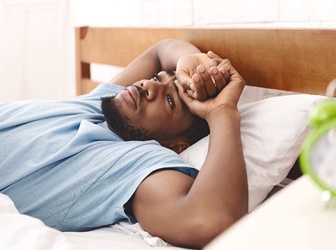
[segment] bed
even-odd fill
[[[298,171],[297,161],[304,138],[309,132],[308,115],[311,108],[319,102],[324,100],[327,87],[336,76],[336,29],[246,29],[170,28],[112,28],[78,27],[76,31],[76,87],[78,95],[86,94],[96,87],[99,83],[108,81],[111,76],[121,70],[133,59],[151,45],[165,38],[176,38],[186,40],[194,44],[204,52],[212,50],[224,58],[228,58],[245,79],[247,84],[239,103],[239,107],[242,117],[242,137],[244,153],[248,170],[249,192],[249,214],[230,229],[209,245],[208,249],[220,249],[224,246],[232,249],[253,248],[259,244],[255,249],[265,249],[260,244],[267,241],[252,242],[252,238],[251,227],[261,226],[254,223],[258,219],[272,220],[271,214],[288,201],[295,202],[307,196],[301,195],[306,190],[312,190],[313,197],[309,197],[310,204],[315,204],[319,192],[307,178]],[[0,249],[157,249],[180,249],[166,243],[161,239],[151,236],[137,224],[121,223],[87,232],[61,232],[46,226],[39,220],[19,213],[9,197],[0,194]],[[207,150],[207,137],[181,153],[182,159],[200,169]],[[276,225],[264,222],[263,232],[274,232],[277,241],[284,241],[288,227],[280,227],[278,233]],[[251,235],[250,241],[238,240],[240,244],[238,248],[232,248],[241,232]],[[299,240],[299,245],[292,244],[293,250],[305,245]],[[306,225],[298,220],[296,229]],[[296,211],[302,207],[288,207]],[[272,196],[274,190],[283,189]],[[305,234],[301,239],[305,239],[311,234]],[[317,211],[311,209],[311,215]]]

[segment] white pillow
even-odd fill
[[[299,156],[301,147],[303,140],[309,131],[308,120],[308,114],[312,107],[318,102],[325,99],[325,97],[305,94],[278,96],[239,105],[239,110],[241,114],[241,136],[248,178],[249,200],[249,211],[254,210],[266,197],[271,190],[285,178]],[[204,163],[208,148],[208,141],[209,137],[207,136],[181,153],[180,155],[184,161],[199,169]]]

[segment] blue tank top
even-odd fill
[[[141,182],[152,172],[159,169],[174,168],[196,178],[197,170],[182,162],[180,157],[173,151],[163,147],[157,141],[124,141],[117,135],[108,129],[100,108],[100,98],[104,95],[110,95],[118,93],[123,87],[110,84],[102,84],[89,94],[71,100],[53,101],[31,100],[0,104],[0,191],[11,198],[20,212],[40,219],[49,226],[65,231],[83,231],[115,223],[122,220],[131,220],[124,212],[124,205],[131,197]]]

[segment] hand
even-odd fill
[[[179,89],[179,94],[182,100],[187,106],[193,114],[200,116],[208,121],[208,119],[214,111],[218,111],[220,107],[221,108],[228,108],[237,110],[237,105],[241,94],[243,90],[245,85],[245,81],[235,68],[231,64],[229,60],[224,60],[222,65],[225,70],[225,74],[229,77],[227,86],[222,88],[219,94],[214,97],[208,99],[204,101],[200,101],[195,98],[191,97],[180,83],[177,80],[176,83]],[[219,69],[223,70],[222,68]]]
[[[204,53],[192,54],[181,57],[177,65],[176,73],[176,77],[183,87],[192,98],[202,101],[217,94],[226,86],[226,81],[230,78],[226,68],[226,61],[222,59],[217,55],[210,51],[206,54]]]

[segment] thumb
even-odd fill
[[[183,102],[185,103],[188,108],[189,108],[190,105],[193,100],[192,96],[191,98],[191,93],[189,93],[193,91],[189,89],[187,91],[178,80],[175,80],[175,83],[178,89],[179,96],[182,101]]]
[[[186,105],[190,112],[191,113],[205,119],[205,110],[203,102],[201,102],[194,98],[190,95],[189,90],[188,91],[184,90],[181,84],[176,80],[175,83],[178,88],[181,101]]]

